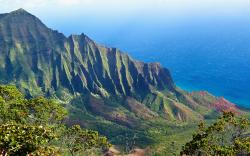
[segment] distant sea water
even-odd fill
[[[169,27],[163,27],[160,29],[155,28],[142,28],[138,27],[131,31],[131,27],[126,27],[109,38],[103,40],[104,43],[110,46],[119,48],[128,53],[137,59],[148,62],[160,62],[162,65],[170,70],[177,86],[188,91],[202,90],[206,90],[217,96],[222,96],[239,106],[250,108],[250,23],[246,23],[245,21],[226,21],[228,22],[195,23]]]
[[[136,51],[132,51],[129,53],[139,60],[143,60],[147,62],[160,62],[163,66],[168,68],[171,72],[174,80],[177,85],[181,88],[188,91],[202,90],[206,90],[218,96],[222,96],[234,103],[240,106],[246,107],[250,108],[250,49],[243,49],[243,47],[235,49],[229,44],[228,45],[224,44],[220,46],[218,45],[213,46],[211,45],[201,45],[196,48],[196,46],[188,43],[187,47],[182,47],[180,44],[174,45],[177,47],[160,48],[158,50],[154,50],[154,52],[150,52],[142,54]],[[190,49],[187,51],[184,49]],[[197,44],[200,42],[196,42]]]
[[[84,32],[98,42],[111,47],[116,47],[129,54],[133,57],[142,61],[149,62],[159,62],[171,71],[175,83],[180,87],[188,91],[202,90],[206,90],[217,96],[222,96],[234,103],[240,106],[250,108],[250,16],[248,17],[237,18],[203,19],[203,18],[191,20],[187,19],[181,22],[158,21],[156,22],[152,21],[138,22],[139,20],[132,21],[129,23],[117,24],[105,22],[101,23],[91,23],[78,29],[76,33]],[[72,32],[72,27],[69,26],[68,32]],[[66,29],[64,25],[64,30]]]

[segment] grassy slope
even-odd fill
[[[162,118],[159,118],[147,120],[138,119],[142,123],[133,127],[124,126],[111,121],[109,121],[102,117],[92,113],[84,106],[75,101],[75,103],[69,106],[71,111],[70,122],[72,125],[74,122],[79,123],[83,126],[96,130],[98,130],[101,134],[106,135],[113,144],[117,146],[120,151],[126,151],[126,144],[132,144],[135,140],[135,145],[132,147],[138,147],[140,148],[149,149],[149,155],[165,155],[169,154],[169,150],[172,149],[172,142],[175,142],[175,153],[179,153],[182,146],[186,142],[191,138],[192,134],[197,127],[198,122],[184,122],[176,120],[177,121],[168,121]],[[86,98],[80,99],[84,104]],[[112,104],[115,105],[115,103]]]
[[[67,104],[70,114],[68,124],[80,124],[85,127],[97,130],[108,137],[115,144],[124,145],[132,139],[136,135],[136,145],[144,148],[150,145],[156,152],[162,153],[165,147],[170,150],[171,142],[177,141],[178,150],[190,136],[195,127],[195,123],[204,118],[208,119],[212,119],[216,117],[221,109],[237,110],[235,106],[224,100],[213,96],[205,92],[200,92],[189,94],[177,88],[172,80],[171,75],[167,69],[163,68],[157,63],[145,63],[137,61],[115,48],[109,48],[101,46],[97,44],[85,35],[73,35],[67,37],[46,27],[41,21],[34,16],[22,10],[0,16],[0,45],[5,48],[0,48],[0,82],[5,84],[10,83],[18,86],[22,91],[28,95],[46,95],[58,99]],[[135,101],[130,103],[125,99],[131,96]],[[99,96],[99,98],[90,98],[84,93],[93,95],[93,97]]]

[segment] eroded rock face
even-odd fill
[[[1,47],[0,51],[1,59],[0,73],[2,82],[13,82],[25,90],[30,91],[30,94],[34,94],[33,88],[37,88],[37,93],[50,92],[50,93],[62,88],[68,89],[71,93],[87,91],[105,96],[109,94],[120,95],[145,94],[149,92],[151,87],[158,89],[174,89],[174,85],[170,74],[168,70],[162,67],[157,63],[152,63],[148,64],[134,60],[127,55],[114,48],[108,48],[98,45],[84,34],[78,35],[73,35],[66,37],[62,34],[47,28],[39,19],[22,9],[6,14],[2,14],[0,20],[0,43]]]
[[[39,19],[22,9],[9,13],[0,15],[0,83],[5,84],[14,84],[29,96],[45,95],[57,97],[64,100],[68,97],[84,94],[89,94],[88,111],[96,115],[102,116],[107,120],[132,127],[141,119],[149,119],[162,117],[168,120],[179,120],[183,121],[196,120],[200,120],[207,110],[211,107],[216,109],[216,111],[221,111],[228,107],[229,103],[204,93],[200,97],[195,94],[189,94],[176,87],[167,68],[163,68],[159,63],[144,63],[133,59],[129,56],[118,49],[105,47],[96,43],[84,34],[66,37],[62,34],[46,27]],[[124,99],[116,102],[119,106],[114,108],[107,102],[101,102],[106,98],[114,96]],[[96,100],[93,96],[99,96],[100,100]],[[219,100],[216,103],[215,99]]]

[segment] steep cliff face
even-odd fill
[[[34,96],[41,95],[52,96],[64,99],[65,95],[73,97],[84,94],[89,95],[84,105],[89,113],[97,115],[113,122],[131,126],[141,119],[164,118],[170,120],[179,120],[184,121],[197,120],[208,114],[215,104],[210,103],[210,99],[216,100],[216,97],[198,99],[193,95],[187,93],[177,88],[174,83],[169,72],[166,68],[161,67],[159,63],[144,63],[133,59],[129,56],[118,49],[105,47],[96,43],[85,35],[73,35],[66,37],[62,34],[46,27],[39,19],[22,9],[9,13],[0,15],[0,83],[5,84],[12,84],[16,85],[29,96]],[[117,100],[115,106],[104,101],[112,97],[118,97],[123,100]],[[218,109],[213,110],[218,112]]]
[[[98,45],[84,34],[78,35],[72,35],[67,38],[62,34],[48,28],[38,19],[24,10],[20,9],[19,10],[6,14],[1,15],[0,22],[0,46],[1,61],[0,73],[2,82],[12,82],[34,95],[38,93],[46,92],[51,93],[58,90],[58,88],[65,88],[71,93],[87,91],[105,96],[110,94],[119,95],[142,95],[148,93],[152,87],[161,90],[167,89],[174,90],[174,85],[168,70],[162,67],[157,63],[152,63],[148,64],[134,60],[127,55],[114,48],[108,48]],[[33,92],[31,88],[36,88],[37,92]]]

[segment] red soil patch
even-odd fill
[[[239,111],[236,105],[228,101],[224,98],[222,98],[224,97],[220,98],[211,104],[210,103],[210,107],[214,108],[218,111],[222,112],[224,111],[228,112],[230,111],[238,114],[239,112]]]
[[[145,150],[141,149],[134,149],[131,153],[126,156],[145,156]]]

